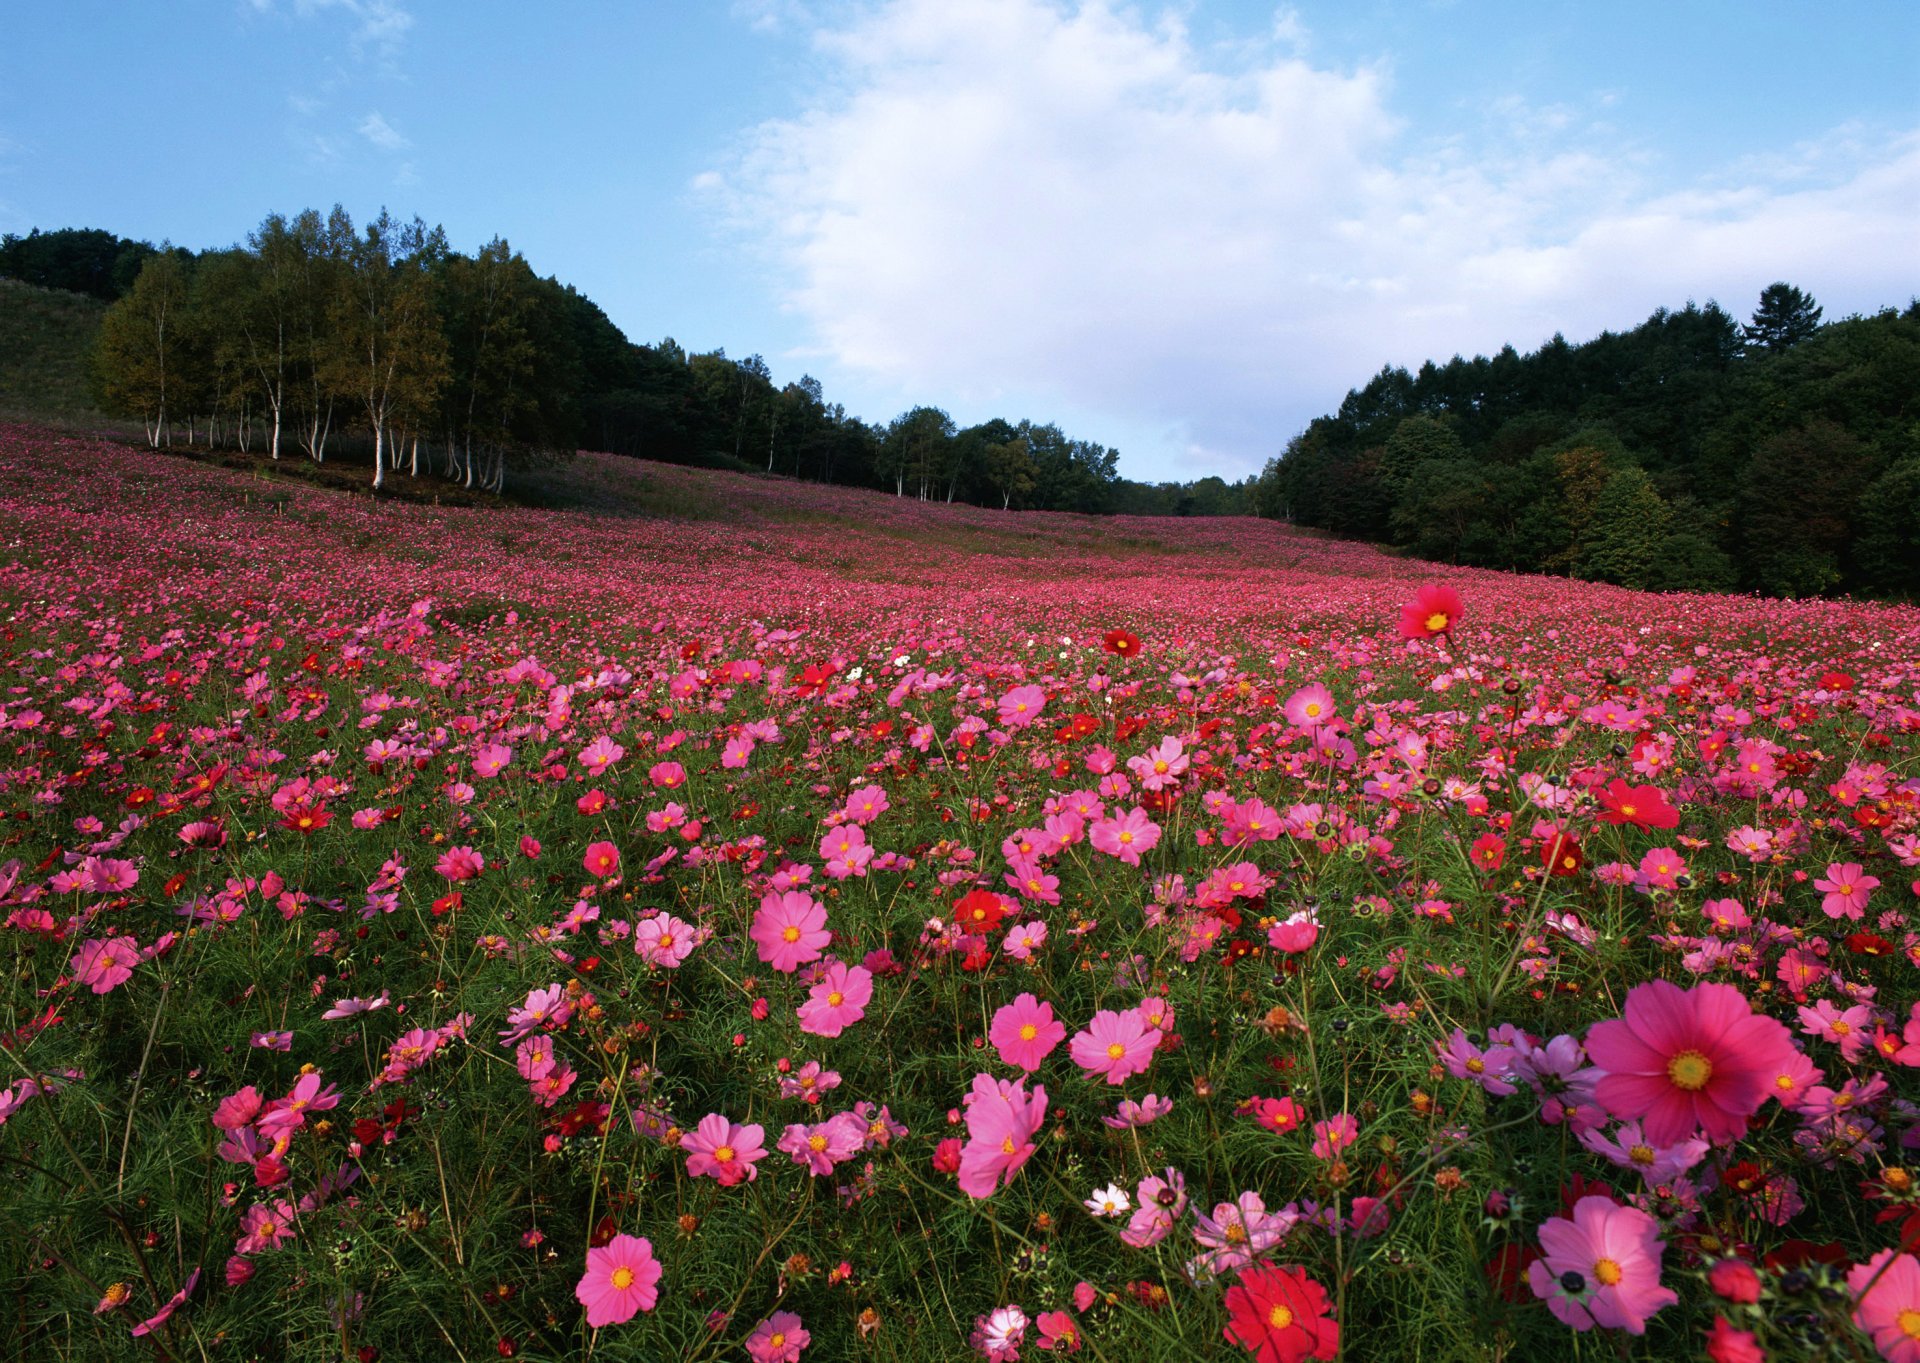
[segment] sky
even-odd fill
[[[1087,2],[1072,0],[234,0],[0,0],[0,233],[82,225],[199,248],[237,244],[269,213],[343,204],[358,222],[387,209],[442,225],[461,250],[504,235],[535,267],[592,296],[632,340],[764,356],[779,384],[811,373],[850,413],[881,422],[923,402],[960,421],[1032,418],[1119,450],[1122,474],[1149,481],[1249,474],[1381,368],[1631,328],[1658,307],[1716,300],[1741,319],[1775,279],[1807,289],[1835,320],[1920,295],[1920,5],[1907,0],[1550,3],[1458,0]]]

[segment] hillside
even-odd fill
[[[0,412],[73,416],[97,415],[88,375],[89,353],[107,303],[85,295],[41,288],[0,277]]]

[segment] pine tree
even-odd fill
[[[1783,351],[1813,335],[1819,326],[1823,310],[1810,295],[1785,282],[1775,282],[1764,289],[1751,323],[1743,328],[1744,339],[1749,350]]]

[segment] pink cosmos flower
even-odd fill
[[[826,967],[825,977],[810,990],[808,1001],[798,1008],[801,1031],[825,1037],[837,1037],[848,1026],[865,1017],[865,1007],[872,997],[872,974],[862,966],[849,966],[835,960]]]
[[[1276,950],[1289,954],[1298,954],[1309,950],[1317,940],[1321,929],[1313,910],[1298,910],[1282,922],[1276,923],[1268,929],[1268,943]]]
[[[686,783],[686,773],[684,767],[679,762],[665,761],[653,765],[649,770],[649,779],[654,786],[665,789],[675,789]]]
[[[1648,1188],[1672,1181],[1698,1164],[1710,1150],[1709,1142],[1695,1138],[1667,1146],[1655,1146],[1646,1140],[1640,1123],[1628,1122],[1621,1125],[1612,1139],[1596,1128],[1578,1132],[1581,1143],[1619,1167],[1635,1170]]]
[[[211,1120],[216,1129],[235,1131],[252,1124],[263,1108],[263,1099],[255,1086],[249,1085],[221,1100]]]
[[[1341,1113],[1332,1118],[1314,1122],[1312,1130],[1314,1137],[1311,1149],[1315,1156],[1323,1160],[1331,1160],[1337,1157],[1340,1151],[1351,1145],[1358,1139],[1359,1123],[1351,1114]]]
[[[625,755],[625,749],[603,734],[597,737],[577,754],[577,759],[590,775],[598,776]]]
[[[194,1290],[200,1277],[201,1270],[197,1265],[191,1272],[183,1285],[153,1316],[133,1327],[131,1333],[135,1338],[144,1337],[165,1324],[186,1301]]]
[[[1311,729],[1327,725],[1337,715],[1337,705],[1331,692],[1322,684],[1314,682],[1297,689],[1283,705],[1283,715],[1292,726],[1301,729]]]
[[[1675,1292],[1660,1286],[1662,1246],[1657,1222],[1644,1212],[1596,1195],[1581,1198],[1574,1206],[1572,1219],[1552,1217],[1540,1229],[1542,1256],[1528,1267],[1529,1284],[1536,1296],[1545,1300],[1556,1318],[1582,1332],[1597,1325],[1643,1335],[1648,1317],[1679,1300]]]
[[[969,1337],[969,1345],[989,1363],[1016,1363],[1020,1357],[1019,1348],[1029,1324],[1028,1318],[1018,1305],[1000,1306],[990,1313],[976,1318],[975,1326]]]
[[[616,845],[609,841],[598,841],[588,845],[583,858],[583,865],[588,874],[600,878],[611,877],[618,872],[621,862],[620,854]]]
[[[1867,1004],[1857,1004],[1843,1010],[1837,1008],[1829,999],[1821,999],[1811,1007],[1799,1007],[1798,1014],[1805,1034],[1819,1037],[1840,1047],[1843,1058],[1847,1063],[1857,1062],[1872,1038],[1868,1029],[1873,1025],[1873,1009]]]
[[[1191,762],[1178,738],[1167,736],[1160,744],[1143,755],[1129,759],[1127,765],[1146,791],[1159,791],[1176,784],[1189,767]]]
[[[1193,1233],[1195,1239],[1207,1252],[1200,1257],[1202,1265],[1212,1273],[1221,1274],[1250,1264],[1254,1258],[1276,1245],[1294,1225],[1296,1218],[1286,1212],[1268,1213],[1262,1198],[1255,1192],[1248,1191],[1241,1194],[1234,1202],[1217,1204],[1211,1217],[1196,1211]]]
[[[815,1176],[831,1173],[834,1167],[860,1152],[866,1143],[867,1125],[851,1113],[842,1113],[824,1122],[810,1125],[802,1123],[788,1124],[776,1147]]]
[[[1028,727],[1037,720],[1045,703],[1045,693],[1039,686],[1028,685],[1016,688],[1001,698],[998,704],[998,717],[1001,724],[1010,729],[1020,729]]]
[[[517,1047],[515,1057],[517,1070],[523,1078],[531,1082],[542,1080],[552,1073],[557,1064],[552,1039],[544,1034],[536,1034],[521,1041]]]
[[[842,812],[847,821],[863,826],[870,824],[891,806],[884,790],[877,786],[869,785],[854,791],[850,794]]]
[[[1009,1180],[1035,1151],[1034,1139],[1043,1122],[1048,1102],[1045,1088],[1037,1085],[1030,1096],[1021,1082],[995,1080],[990,1074],[977,1074],[965,1102],[969,1139],[960,1153],[958,1183],[967,1195],[980,1200],[992,1195],[1003,1178]]]
[[[1856,863],[1835,863],[1829,865],[1825,878],[1814,880],[1815,888],[1825,892],[1821,907],[1824,913],[1831,919],[1847,918],[1853,920],[1861,920],[1872,891],[1881,884],[1880,879],[1864,874],[1863,865]]]
[[[388,991],[384,991],[376,998],[341,998],[321,1015],[324,1020],[339,1020],[365,1012],[373,1011],[387,1006],[391,1001]]]
[[[1848,1272],[1847,1285],[1855,1300],[1852,1316],[1856,1325],[1871,1336],[1873,1343],[1887,1363],[1920,1363],[1920,1261],[1912,1255],[1883,1249],[1866,1261]]]
[[[791,1312],[777,1311],[759,1324],[746,1341],[746,1350],[753,1363],[797,1363],[802,1350],[810,1343],[810,1334],[803,1326],[801,1317]]]
[[[1120,817],[1097,820],[1091,827],[1088,838],[1095,849],[1116,857],[1128,866],[1139,866],[1141,854],[1157,845],[1162,831],[1148,817],[1143,809],[1136,807]]]
[[[95,994],[107,994],[130,978],[140,953],[132,939],[124,936],[85,941],[74,954],[72,968],[75,983],[88,985]]]
[[[656,968],[677,969],[695,947],[697,935],[697,928],[669,914],[661,914],[636,924],[633,935],[635,951]]]
[[[765,1155],[763,1128],[757,1124],[735,1125],[723,1115],[711,1114],[702,1119],[695,1130],[681,1135],[680,1145],[688,1154],[688,1175],[694,1177],[711,1175],[725,1187],[757,1179],[756,1162]]]
[[[1490,1095],[1503,1096],[1516,1092],[1512,1073],[1514,1054],[1511,1047],[1496,1045],[1484,1050],[1472,1043],[1462,1029],[1456,1028],[1451,1039],[1439,1052],[1439,1058],[1454,1077],[1476,1083]]]
[[[831,941],[831,933],[826,929],[827,913],[823,904],[803,892],[791,891],[785,893],[771,892],[762,898],[749,930],[749,935],[755,943],[759,959],[781,973],[791,973],[803,965],[819,959],[823,949]]]
[[[1064,1311],[1040,1312],[1034,1321],[1038,1330],[1037,1347],[1044,1351],[1059,1350],[1065,1352],[1077,1352],[1083,1346],[1077,1326],[1070,1315]]]
[[[865,877],[867,867],[874,857],[874,852],[861,829],[854,825],[844,825],[830,831],[821,841],[820,854],[825,864],[824,869],[830,879],[842,880],[852,876]]]
[[[436,864],[436,871],[450,881],[458,883],[474,878],[481,874],[485,865],[484,856],[470,846],[459,846],[450,849],[440,857]]]
[[[243,1213],[240,1222],[241,1235],[235,1247],[240,1254],[254,1254],[279,1248],[295,1231],[296,1210],[284,1200],[269,1204],[256,1204]]]
[[[321,1073],[314,1071],[301,1076],[295,1083],[288,1096],[270,1105],[256,1123],[261,1133],[272,1140],[303,1127],[308,1114],[331,1109],[338,1105],[339,1097],[337,1087],[326,1085]]]
[[[604,1247],[588,1248],[586,1270],[575,1288],[576,1297],[586,1309],[587,1324],[593,1328],[625,1323],[637,1313],[654,1309],[658,1298],[657,1284],[665,1271],[654,1255],[649,1239],[622,1234],[615,1235]]]
[[[1160,1040],[1160,1032],[1148,1024],[1134,1008],[1122,1012],[1103,1010],[1097,1012],[1085,1030],[1075,1034],[1070,1044],[1070,1057],[1089,1075],[1103,1075],[1108,1084],[1121,1084],[1131,1075],[1146,1072]]]
[[[480,747],[472,761],[472,767],[476,775],[483,778],[494,778],[511,763],[513,754],[510,747],[499,744],[487,744]]]
[[[1417,639],[1448,633],[1463,614],[1463,602],[1457,591],[1444,585],[1425,584],[1418,589],[1412,602],[1402,607],[1399,627],[1402,638]]]
[[[1678,877],[1687,872],[1686,863],[1673,848],[1657,848],[1646,853],[1639,864],[1639,874],[1643,883],[1651,888],[1676,889]]]
[[[1049,1003],[1039,1000],[1032,993],[1021,993],[1015,1000],[996,1011],[989,1028],[988,1036],[1003,1061],[1030,1073],[1036,1071],[1042,1062],[1066,1036],[1065,1026],[1056,1019]]]
[[[1048,934],[1045,922],[1037,921],[1020,924],[1009,930],[1002,942],[1002,949],[1011,960],[1028,961],[1038,949],[1045,944]]]
[[[1753,1012],[1746,996],[1732,986],[1706,982],[1684,991],[1667,981],[1655,980],[1636,985],[1627,996],[1623,1016],[1593,1025],[1585,1044],[1589,1058],[1603,1073],[1595,1088],[1595,1100],[1618,1118],[1644,1117],[1646,1137],[1656,1145],[1673,1145],[1703,1130],[1714,1143],[1729,1143],[1744,1133],[1746,1120],[1769,1097],[1768,1083],[1794,1046],[1783,1024]]]

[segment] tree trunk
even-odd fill
[[[380,490],[384,485],[383,440],[383,432],[382,425],[377,418],[373,423],[375,450],[375,464],[372,486],[375,491]]]

